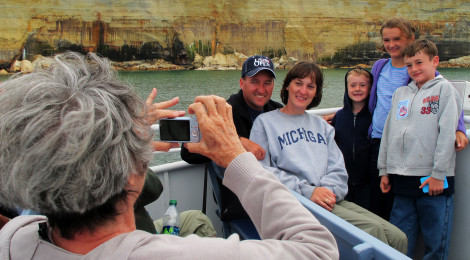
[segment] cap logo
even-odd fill
[[[274,65],[268,57],[257,55],[254,56],[250,57],[245,60],[242,67],[242,71],[241,75],[242,77],[247,76],[251,77],[257,74],[259,71],[264,70],[269,70],[272,74],[275,79],[277,77],[276,76],[273,70],[274,70]]]
[[[268,59],[260,58],[259,59],[255,59],[253,63],[253,65],[257,67],[260,66],[266,67],[270,67],[270,63]]]

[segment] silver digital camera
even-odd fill
[[[174,142],[185,143],[189,142],[193,143],[200,142],[201,136],[199,129],[198,123],[196,117],[178,117],[170,119],[168,118],[159,120],[160,141],[167,142]]]

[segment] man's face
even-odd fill
[[[252,77],[246,76],[245,79],[240,78],[240,87],[243,91],[245,101],[249,107],[257,111],[262,111],[265,104],[270,100],[272,93],[274,85],[274,79],[272,73],[268,71],[261,71]]]

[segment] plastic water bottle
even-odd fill
[[[164,215],[163,220],[163,229],[162,233],[165,234],[169,234],[179,236],[180,217],[176,207],[177,203],[177,200],[170,200],[168,209],[167,210]]]

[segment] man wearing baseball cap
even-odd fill
[[[259,114],[280,108],[284,105],[270,99],[273,92],[275,75],[273,62],[267,57],[259,55],[248,57],[243,64],[239,83],[240,89],[238,93],[231,95],[227,101],[232,107],[233,117],[236,128],[241,141],[244,147],[247,151],[251,152],[260,160],[264,158],[264,150],[258,145],[248,139],[249,137],[253,122]],[[196,154],[191,154],[182,146],[181,155],[182,159],[191,164],[195,164],[208,162],[211,160]]]
[[[260,55],[256,55],[248,58],[243,64],[239,83],[241,90],[236,94],[231,95],[227,102],[232,105],[234,122],[241,141],[246,150],[253,153],[259,161],[264,158],[265,152],[259,145],[249,140],[249,137],[253,122],[259,114],[283,107],[281,104],[270,99],[273,92],[275,75],[273,62],[268,58]]]
[[[253,123],[257,116],[262,113],[274,110],[283,107],[283,105],[270,99],[273,92],[275,75],[273,62],[267,57],[259,55],[255,55],[246,59],[242,66],[241,77],[239,81],[240,90],[236,94],[232,94],[227,101],[232,107],[233,118],[235,126],[241,142],[245,149],[255,155],[258,160],[264,159],[265,154],[264,148],[249,140],[250,133]],[[228,219],[249,218],[241,205],[237,197],[228,189],[224,186],[220,185],[222,197],[226,208],[222,210],[221,219]],[[181,154],[181,158],[185,161],[191,164],[196,164],[210,162],[210,159],[198,154],[191,153],[182,145]],[[223,171],[221,171],[221,175],[223,175]],[[219,176],[221,180],[223,176]]]

